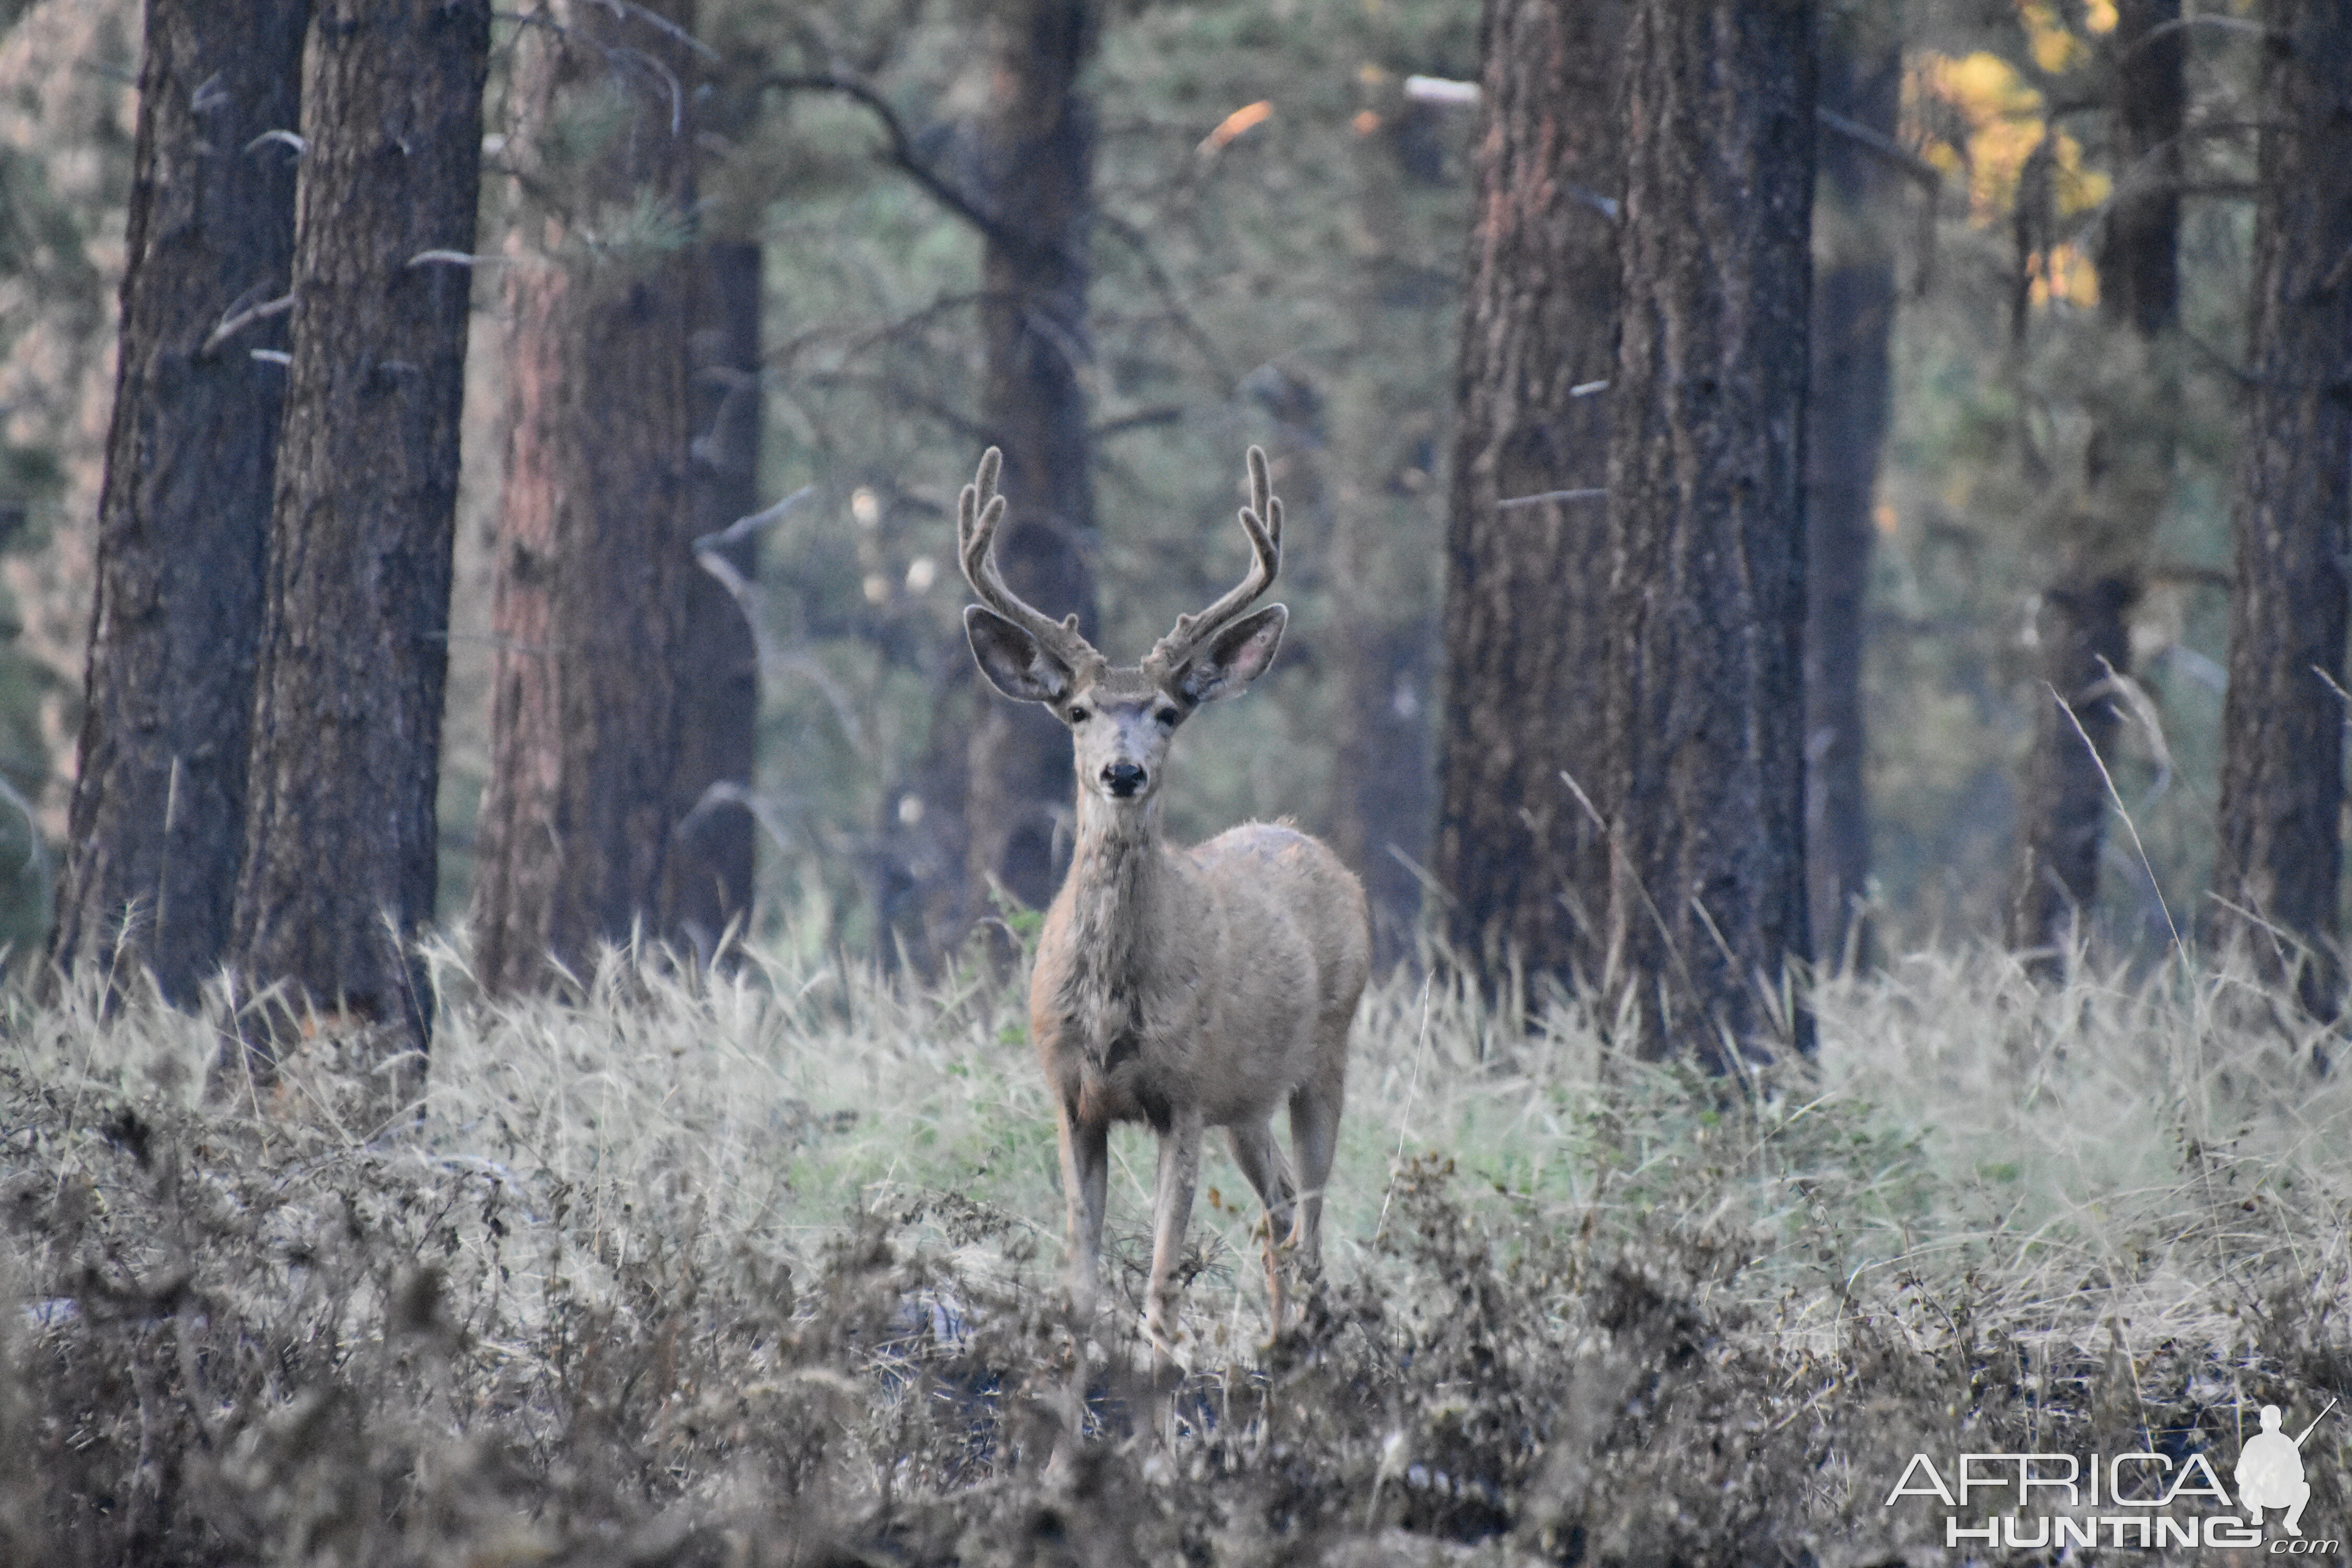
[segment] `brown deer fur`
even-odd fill
[[[1077,828],[1071,868],[1046,916],[1030,989],[1031,1030],[1055,1100],[1068,1209],[1074,1310],[1082,1321],[1093,1312],[1107,1188],[1108,1125],[1144,1121],[1160,1135],[1147,1328],[1163,1356],[1173,1349],[1172,1281],[1193,1196],[1203,1129],[1224,1127],[1235,1162],[1266,1205],[1268,1282],[1277,1328],[1285,1305],[1277,1247],[1286,1244],[1310,1270],[1319,1259],[1319,1218],[1342,1105],[1348,1032],[1370,969],[1366,898],[1357,879],[1318,841],[1283,824],[1246,823],[1188,850],[1165,842],[1160,795],[1172,732],[1200,704],[1240,692],[1270,665],[1287,619],[1279,604],[1244,615],[1278,569],[1281,515],[1261,451],[1249,451],[1252,506],[1240,514],[1257,557],[1249,577],[1200,616],[1186,616],[1139,667],[1113,668],[1065,622],[1055,622],[1011,595],[994,569],[990,548],[1005,503],[993,493],[1000,460],[992,448],[960,500],[960,548],[967,578],[986,605],[966,609],[967,630],[981,668],[1005,696],[1045,703],[1071,728],[1077,780]],[[1270,1125],[1275,1109],[1286,1102],[1302,1189],[1296,1189]]]

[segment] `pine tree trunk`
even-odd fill
[[[2262,132],[2250,363],[2251,405],[2237,482],[2229,684],[2224,711],[2214,935],[2223,944],[2243,944],[2273,980],[2295,977],[2305,1006],[2331,1017],[2340,1005],[2341,972],[2334,948],[2338,921],[2347,614],[2347,552],[2352,552],[2352,10],[2320,0],[2272,0],[2263,17],[2272,33],[2261,100],[2274,121]]]
[[[1894,179],[1882,157],[1851,138],[1824,132],[1818,146],[1829,227],[1812,308],[1806,498],[1808,616],[1805,658],[1808,879],[1816,946],[1827,963],[1873,962],[1865,922],[1870,857],[1864,703],[1864,606],[1874,541],[1873,497],[1888,415],[1888,346],[1895,309]],[[1892,140],[1895,132],[1902,75],[1899,25],[1892,15],[1856,9],[1824,26],[1820,89],[1822,107]]]
[[[1095,121],[1078,79],[1094,49],[1098,21],[1092,0],[1020,0],[1002,7],[993,26],[992,99],[980,137],[981,201],[1000,227],[984,244],[982,315],[985,356],[982,423],[1005,455],[1002,488],[1010,510],[996,549],[998,563],[1013,593],[1051,615],[1078,614],[1082,634],[1096,635],[1094,583],[1087,557],[1096,527],[1085,377],[1092,360],[1087,309]],[[967,809],[971,892],[982,900],[991,877],[1032,908],[1044,908],[1060,880],[1055,830],[1072,806],[1069,742],[1060,725],[1039,706],[1009,703],[984,689],[971,743]]]
[[[1330,525],[1328,576],[1332,621],[1324,637],[1336,698],[1329,735],[1334,755],[1326,837],[1364,885],[1371,921],[1374,968],[1382,972],[1414,957],[1433,805],[1431,693],[1436,627],[1430,568],[1435,547],[1426,477],[1433,468],[1437,411],[1423,406],[1423,369],[1446,342],[1417,288],[1406,286],[1403,225],[1407,159],[1435,110],[1407,100],[1392,78],[1367,85],[1368,106],[1352,140],[1358,185],[1358,228],[1361,251],[1349,269],[1351,334],[1345,374],[1333,384],[1339,412],[1333,465],[1344,480],[1318,495]]]
[[[589,0],[558,7],[566,33],[529,28],[518,46],[514,145],[534,177],[507,279],[509,436],[494,586],[489,773],[479,817],[473,918],[476,973],[492,991],[517,991],[593,972],[599,945],[654,933],[677,810],[672,771],[681,735],[680,664],[688,654],[696,510],[689,477],[689,341],[693,314],[693,139],[660,80],[614,64],[633,50],[689,81],[693,59],[668,30]],[[691,0],[669,0],[647,9],[685,30],[692,27]],[[577,126],[599,112],[623,121],[604,139],[583,142]]]
[[[278,462],[250,752],[244,852],[232,920],[231,962],[253,987],[288,982],[295,996],[384,1026],[388,1044],[424,1047],[430,1009],[408,942],[433,913],[436,851],[435,814],[470,268],[430,258],[426,253],[470,254],[475,235],[489,12],[486,0],[319,0],[303,75],[289,384]]]
[[[2179,0],[2120,0],[2109,47],[2117,61],[2114,163],[2125,174],[2107,215],[2098,254],[2102,317],[2138,342],[2138,364],[2115,363],[2116,381],[2141,380],[2140,396],[2105,400],[2087,454],[2083,504],[2063,519],[2059,577],[2042,596],[2039,623],[2044,682],[2020,805],[2019,858],[2010,908],[2008,942],[2043,974],[2055,974],[2095,898],[2110,790],[2100,761],[2111,756],[2123,718],[2113,679],[2129,673],[2129,623],[2150,542],[2170,497],[2172,412],[2165,369],[2149,347],[2175,323],[2185,34],[2178,27]]]
[[[2121,183],[2106,214],[2097,254],[2101,313],[2148,339],[2161,334],[2177,321],[2179,284],[2178,247],[2183,159],[2179,137],[2186,119],[2185,67],[2189,32],[2180,26],[2180,0],[2116,0],[2117,21],[2107,44],[2117,62],[2113,158]]]
[[[759,679],[756,647],[744,611],[715,574],[700,569],[688,578],[679,741],[675,766],[673,808],[676,829],[667,862],[663,928],[679,945],[709,961],[729,925],[749,921],[752,905],[755,819],[736,792],[755,786]],[[692,533],[698,541],[759,510],[761,250],[755,242],[711,240],[699,247],[690,401]],[[757,576],[757,540],[747,537],[714,551],[732,572],[747,582]]]
[[[1528,973],[1595,978],[1607,898],[1607,858],[1596,819],[1577,796],[1601,787],[1606,512],[1600,496],[1532,502],[1521,498],[1606,485],[1618,283],[1617,227],[1623,161],[1614,93],[1627,8],[1547,0],[1489,0],[1484,19],[1482,122],[1461,339],[1444,619],[1445,674],[1433,872],[1450,900],[1445,930],[1457,951],[1496,971],[1516,963]]]
[[[226,945],[245,824],[247,752],[278,429],[287,371],[251,353],[284,349],[284,313],[252,314],[287,293],[294,242],[296,162],[292,150],[254,139],[297,127],[308,0],[266,0],[235,13],[197,0],[148,0],[115,400],[99,517],[95,598],[78,775],[49,954],[54,970],[148,968],[166,998],[186,1003],[217,966]]]
[[[1611,563],[1605,795],[1614,833],[1609,924],[1611,975],[1638,1025],[1631,1045],[1648,1057],[1685,1049],[1720,1068],[1729,1049],[1811,1048],[1810,1015],[1779,1007],[1787,963],[1811,957],[1804,877],[1801,645],[1805,618],[1802,437],[1807,380],[1813,154],[1812,15],[1808,4],[1638,0],[1633,10],[1620,122],[1628,150],[1621,254],[1621,333],[1612,388],[1608,521]]]

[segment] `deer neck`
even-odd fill
[[[1148,969],[1156,953],[1155,936],[1176,912],[1168,906],[1181,879],[1165,847],[1160,805],[1155,798],[1134,808],[1116,806],[1081,790],[1076,842],[1066,886],[1071,948],[1067,1001],[1078,1025],[1087,1057],[1108,1070],[1138,1047],[1142,998],[1149,985]]]

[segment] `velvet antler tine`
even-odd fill
[[[993,542],[1007,510],[1006,499],[996,489],[1003,465],[1002,450],[992,446],[984,452],[973,481],[961,489],[958,505],[959,560],[968,584],[986,606],[1020,626],[1073,669],[1101,658],[1078,632],[1076,614],[1059,622],[1022,601],[1006,584],[993,560]]]
[[[1148,663],[1169,670],[1181,665],[1201,644],[1253,603],[1272,584],[1279,571],[1283,507],[1273,494],[1267,459],[1261,447],[1251,446],[1245,457],[1251,503],[1239,510],[1238,520],[1253,549],[1253,563],[1242,582],[1202,612],[1180,616],[1173,630],[1155,646]]]

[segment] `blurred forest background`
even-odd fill
[[[1816,264],[1856,246],[1894,258],[1889,429],[1870,500],[1863,673],[1869,905],[1885,944],[2000,935],[2010,906],[2023,772],[2045,709],[2046,592],[2067,573],[2103,440],[2136,475],[2126,690],[2107,761],[2141,845],[2108,835],[2095,906],[2096,939],[2124,950],[2158,943],[2199,909],[2212,867],[2236,463],[2252,247],[2260,29],[2235,7],[2182,18],[2177,318],[2153,338],[2101,304],[2100,220],[2138,153],[2119,132],[2117,10],[2105,0],[1825,5],[1822,37],[1890,41],[1900,77],[1895,127],[1867,202],[1816,208]],[[1432,862],[1451,449],[1480,66],[1478,6],[1463,0],[1108,0],[1075,58],[1095,132],[1082,339],[1068,345],[1083,400],[1091,514],[1057,505],[1101,643],[1126,658],[1238,574],[1241,449],[1265,445],[1291,512],[1283,585],[1294,626],[1269,682],[1185,742],[1170,826],[1180,837],[1283,814],[1333,839],[1373,884],[1389,952],[1409,952]],[[988,720],[960,626],[953,500],[987,438],[988,233],[959,196],[984,188],[1004,9],[969,0],[700,0],[693,88],[699,238],[756,248],[756,372],[727,384],[758,419],[756,563],[738,545],[732,584],[757,624],[757,774],[695,805],[757,829],[753,931],[772,941],[931,963],[986,906],[970,877],[971,737]],[[0,927],[17,963],[42,952],[72,788],[131,190],[142,15],[136,0],[42,0],[0,7],[0,509],[8,602],[0,673]],[[441,915],[470,908],[491,742],[495,586],[514,289],[487,262],[475,270],[439,807]],[[535,195],[526,25],[493,23],[478,253],[505,252]],[[610,245],[685,246],[656,206],[614,218]],[[615,65],[604,114],[651,89]],[[1015,516],[1048,502],[1017,472],[1006,482]]]

